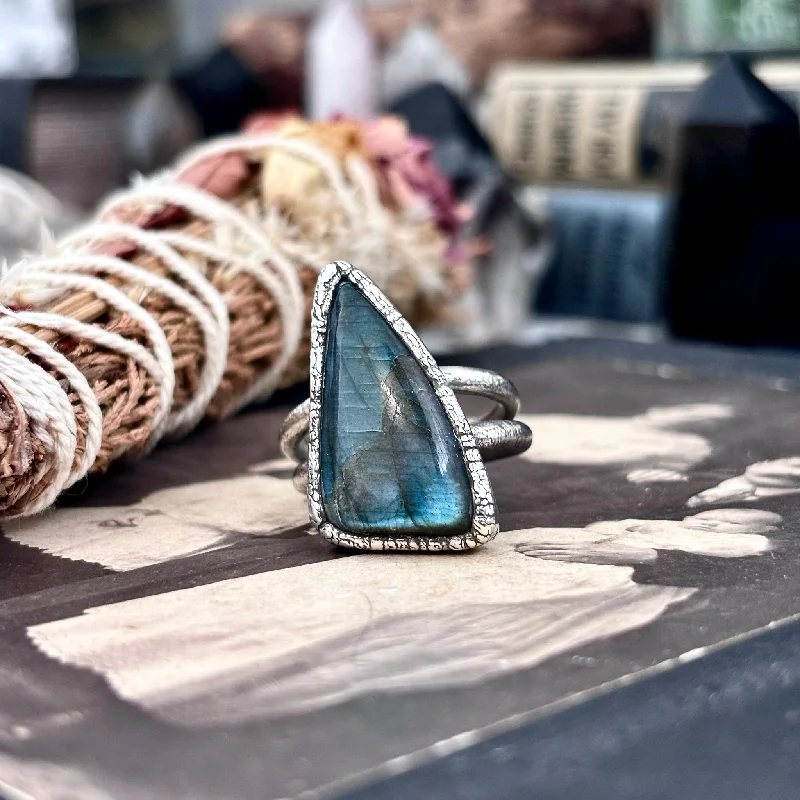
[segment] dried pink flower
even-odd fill
[[[471,218],[472,210],[457,199],[449,181],[433,161],[433,146],[426,140],[409,135],[406,124],[398,117],[381,117],[364,123],[365,145],[374,162],[382,192],[388,201],[400,208],[413,209],[423,203],[431,217],[441,231],[451,236],[457,233],[464,222]]]

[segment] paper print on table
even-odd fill
[[[60,798],[66,785],[79,797],[286,798],[352,778],[402,756],[435,758],[440,740],[474,741],[484,728],[582,692],[586,695],[641,670],[800,612],[795,586],[800,577],[800,499],[791,489],[800,412],[797,394],[754,382],[633,370],[615,361],[593,363],[569,359],[504,370],[518,384],[535,443],[529,457],[488,464],[503,533],[486,547],[469,554],[347,554],[310,535],[305,497],[292,488],[290,466],[277,458],[277,430],[286,409],[251,412],[94,481],[45,516],[6,528],[0,551],[0,783],[46,800]]]
[[[628,520],[595,524],[585,529],[534,529],[508,532],[469,558],[443,555],[386,555],[376,558],[368,554],[244,577],[86,610],[83,615],[29,628],[32,641],[46,654],[69,665],[86,668],[102,675],[119,695],[170,722],[191,727],[244,723],[255,719],[302,713],[365,695],[433,690],[472,685],[531,666],[566,650],[647,624],[672,604],[688,598],[696,589],[637,585],[626,563],[655,559],[659,548],[727,558],[757,556],[769,550],[767,534],[777,531],[781,516],[767,512],[724,509],[682,521]]]

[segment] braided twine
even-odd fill
[[[49,507],[62,491],[89,474],[104,472],[113,460],[146,454],[163,436],[183,436],[204,418],[222,420],[242,407],[307,377],[310,305],[317,274],[328,261],[345,258],[364,268],[414,324],[439,318],[467,279],[463,270],[445,266],[445,242],[428,222],[382,204],[372,168],[354,155],[342,161],[316,145],[269,135],[236,135],[199,146],[169,170],[109,197],[90,222],[57,241],[47,240],[41,253],[3,271],[0,289],[0,517],[28,516]],[[199,165],[235,154],[247,167],[237,195],[228,202],[181,179]],[[312,196],[287,186],[282,192],[267,183],[276,165],[315,171],[323,177]]]

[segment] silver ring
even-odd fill
[[[519,454],[531,447],[532,433],[524,423],[514,419],[519,410],[519,397],[512,383],[494,372],[464,367],[439,367],[410,325],[365,275],[346,262],[335,262],[324,268],[317,282],[312,308],[311,335],[310,398],[290,413],[281,427],[280,446],[284,455],[299,463],[295,476],[295,487],[307,493],[311,520],[324,538],[340,546],[372,550],[461,550],[477,547],[493,539],[498,531],[493,494],[483,462]],[[456,399],[455,393],[480,396],[495,403],[490,412],[470,424]]]

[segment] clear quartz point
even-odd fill
[[[313,25],[308,38],[306,58],[306,112],[309,118],[316,120],[328,119],[338,114],[364,119],[374,116],[378,109],[377,77],[378,71],[374,39],[358,6],[353,0],[328,0],[322,8]]]

